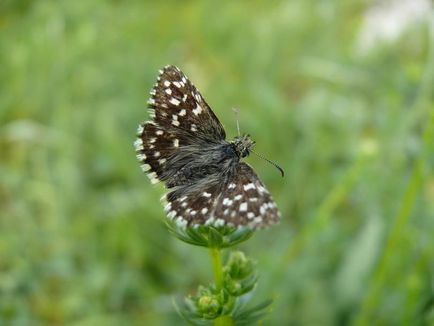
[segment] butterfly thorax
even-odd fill
[[[243,135],[241,136],[237,136],[231,143],[235,151],[238,156],[239,157],[243,158],[249,155],[255,143],[250,137],[249,135]]]

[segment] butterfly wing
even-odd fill
[[[150,113],[152,120],[142,124],[138,128],[135,146],[138,160],[142,163],[142,169],[147,172],[152,182],[165,181],[169,180],[175,173],[172,160],[188,146],[190,152],[200,152],[201,148],[211,143],[217,143],[225,139],[225,132],[220,122],[197,89],[179,68],[172,66],[166,66],[160,73],[157,82],[151,91],[151,97],[148,102]]]
[[[262,228],[277,223],[280,219],[280,213],[271,195],[265,187],[251,167],[245,163],[239,163],[231,174],[226,177],[224,182],[211,182],[194,191],[186,192],[174,191],[166,195],[167,203],[165,207],[167,214],[169,218],[176,221],[180,225],[187,226],[202,225],[200,224],[219,226],[227,225],[239,227],[246,226],[254,228]]]

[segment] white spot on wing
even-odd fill
[[[241,199],[242,197],[242,195],[240,194],[236,196],[235,195],[234,200],[236,200],[237,201]]]
[[[139,151],[144,149],[143,144],[143,143],[142,139],[138,138],[134,143],[134,148],[135,146],[136,151]]]
[[[173,116],[172,114],[172,124],[176,126],[179,126],[180,124],[178,120],[178,116],[174,114]]]
[[[145,154],[141,153],[142,154],[137,154],[136,156],[139,161],[143,161],[147,158]]]
[[[179,113],[180,116],[185,116],[186,114],[186,110],[184,109],[182,109]]]
[[[262,186],[258,186],[258,190],[261,194],[262,193],[266,192],[266,189]]]
[[[157,177],[157,174],[154,172],[150,173],[149,172],[148,176],[152,184],[158,183],[159,181]]]
[[[254,184],[252,183],[248,183],[250,184],[244,185],[244,190],[246,191],[250,189],[254,189],[256,188]]]
[[[169,95],[173,94],[172,93],[171,89],[170,88],[166,88],[168,89],[165,89],[165,92]]]
[[[218,219],[214,222],[214,226],[219,227],[219,226],[223,226],[225,223],[226,222],[222,219]]]
[[[170,103],[176,106],[178,106],[180,103],[180,101],[175,98],[172,97],[169,101]]]
[[[196,108],[191,111],[196,115],[199,115],[202,111],[203,110],[201,106],[198,104],[197,104]]]
[[[150,165],[149,165],[145,163],[144,164],[140,164],[142,165],[140,166],[143,172],[147,172],[150,168]]]
[[[154,157],[159,157],[160,156],[160,152],[158,151],[157,151],[154,153]]]
[[[166,87],[170,86],[171,83],[170,82],[166,80],[165,82],[164,80],[164,86],[166,86]]]
[[[153,118],[151,119],[155,118],[155,110],[153,108],[149,108],[148,111],[150,118]]]
[[[262,217],[258,216],[259,217],[254,218],[253,222],[257,224],[263,223],[262,222]]]
[[[160,130],[157,130],[156,133],[156,135],[163,135],[164,131]]]
[[[201,212],[202,214],[206,214],[208,211],[208,207],[207,209],[206,207],[202,209]]]
[[[234,202],[228,198],[224,198],[223,201],[223,205],[229,206]]]
[[[235,183],[231,183],[228,185],[228,189],[232,189],[236,188],[236,184]]]
[[[203,196],[205,197],[209,197],[207,198],[211,197],[211,193],[209,193],[205,191],[204,193],[203,191]]]
[[[246,202],[244,202],[240,204],[239,210],[240,212],[247,211],[247,208],[248,206]]]
[[[177,220],[177,222],[176,223],[179,228],[186,228],[187,224],[188,224],[187,220],[186,220],[181,217]]]
[[[179,140],[178,139],[174,139],[173,143],[174,145],[174,147],[179,147]]]

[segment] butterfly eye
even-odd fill
[[[242,156],[243,158],[248,156],[249,155],[249,151],[247,148],[245,149],[244,150],[241,154],[241,158]]]

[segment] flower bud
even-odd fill
[[[201,318],[209,319],[213,319],[217,317],[221,314],[223,307],[223,299],[221,294],[216,294],[212,288],[201,287],[199,289],[197,296],[191,297],[190,296],[190,300],[194,305],[195,310],[197,315]]]
[[[225,272],[234,280],[240,280],[244,279],[252,274],[254,270],[254,264],[252,260],[246,257],[244,253],[240,251],[236,251],[231,253],[227,264],[225,267]]]
[[[218,296],[212,295],[205,295],[201,297],[200,297],[197,302],[197,306],[198,312],[202,314],[205,318],[214,318],[218,316],[221,309],[221,306],[217,297]]]

